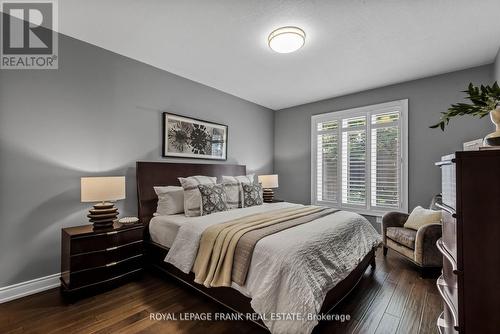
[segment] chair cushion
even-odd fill
[[[415,249],[415,243],[417,231],[412,229],[408,229],[403,227],[388,227],[386,231],[386,237],[394,241],[411,249]]]

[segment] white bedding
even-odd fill
[[[233,283],[233,287],[251,299],[251,306],[258,313],[268,315],[263,321],[272,333],[310,333],[317,323],[315,319],[307,321],[295,320],[271,320],[271,316],[282,313],[299,314],[305,317],[319,313],[326,294],[340,281],[348,275],[372,248],[381,242],[381,237],[364,217],[351,212],[341,211],[302,225],[297,226],[263,238],[255,246],[245,286],[239,286]],[[177,221],[179,226],[175,239],[165,260],[186,273],[190,272],[194,262],[202,233],[209,226],[252,214],[298,205],[282,202],[222,212],[200,217],[194,217]],[[155,223],[150,224],[150,229],[157,230],[165,220],[159,217],[154,217]]]
[[[190,220],[195,219],[195,217],[187,217],[183,214],[178,214],[174,215],[157,216],[152,218],[149,225],[149,231],[151,238],[151,240],[168,248],[171,248],[178,232],[180,226]]]

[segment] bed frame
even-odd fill
[[[147,226],[156,209],[157,197],[153,189],[154,186],[180,185],[177,178],[198,175],[215,176],[219,178],[223,175],[246,175],[246,167],[242,165],[216,164],[167,163],[161,162],[137,162],[137,168],[136,172],[137,182],[138,212],[140,221],[146,226],[145,231],[146,257],[151,267],[176,279],[235,312],[242,313],[253,313],[250,303],[250,299],[234,289],[225,287],[207,288],[202,285],[194,283],[194,273],[185,274],[172,265],[163,261],[169,249],[152,241],[149,236],[149,230]],[[351,273],[328,292],[321,309],[321,313],[331,312],[335,306],[353,290],[362,277],[369,264],[375,270],[375,249],[372,249]],[[261,321],[252,321],[260,326],[268,330]]]

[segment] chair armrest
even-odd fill
[[[436,245],[437,240],[442,237],[442,225],[438,223],[429,224],[422,227],[417,231],[415,243],[415,261],[419,264],[424,266],[428,266],[437,267],[442,266],[442,255],[439,251]]]
[[[403,227],[404,223],[408,220],[409,215],[404,213],[398,212],[387,212],[382,218],[382,233],[384,246],[386,243],[386,229],[389,227]]]

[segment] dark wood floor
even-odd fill
[[[266,333],[263,329],[251,323],[243,321],[214,321],[210,322],[192,321],[155,321],[149,319],[151,312],[173,313],[196,312],[227,312],[223,307],[172,280],[147,273],[141,280],[126,284],[114,290],[81,300],[69,305],[62,300],[58,288],[0,305],[0,333],[118,333],[122,334],[137,333]],[[436,320],[440,312],[441,305],[434,279],[421,279],[414,266],[390,251],[385,259],[379,250],[377,256],[377,267],[374,272],[369,268],[355,290],[335,309],[334,314],[350,314],[351,320],[343,323],[335,322],[321,322],[313,333],[436,333]]]

